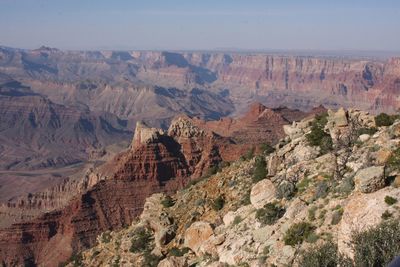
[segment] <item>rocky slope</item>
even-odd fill
[[[399,173],[400,121],[396,121],[392,126],[375,128],[374,118],[366,113],[355,110],[345,111],[341,109],[336,112],[328,111],[328,116],[308,119],[283,127],[287,136],[278,143],[275,151],[267,155],[261,155],[249,160],[237,161],[214,175],[180,191],[171,198],[163,194],[155,194],[147,199],[140,219],[122,231],[106,232],[98,237],[96,246],[73,258],[71,264],[81,264],[85,266],[206,266],[298,266],[302,260],[303,251],[331,241],[344,256],[354,257],[354,248],[349,244],[352,233],[365,230],[384,221],[399,221]],[[326,150],[324,145],[310,146],[316,131],[332,142],[330,148]]]

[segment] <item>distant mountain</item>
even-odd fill
[[[47,96],[56,103],[68,105],[83,105],[91,110],[111,112],[125,119],[147,119],[154,122],[155,117],[169,121],[178,111],[215,119],[234,113],[241,115],[250,103],[257,101],[269,107],[285,106],[297,109],[308,110],[321,104],[333,108],[340,106],[358,108],[376,113],[381,111],[394,112],[400,108],[399,101],[396,97],[400,90],[400,58],[383,59],[360,57],[306,55],[253,53],[132,51],[62,51],[51,48],[42,47],[35,50],[20,50],[0,47],[0,71],[32,87],[33,91]]]
[[[46,167],[57,167],[85,161],[91,150],[100,149],[114,142],[118,142],[130,137],[131,133],[127,128],[126,122],[107,112],[92,112],[88,110],[80,110],[53,103],[52,101],[41,95],[32,91],[21,83],[1,75],[0,81],[0,168],[4,170],[27,169],[34,169]]]

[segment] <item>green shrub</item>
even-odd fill
[[[267,173],[266,164],[264,156],[257,156],[255,160],[255,162],[253,174],[252,179],[255,183],[264,179],[265,177],[266,179]]]
[[[321,149],[321,153],[324,154],[328,152],[332,149],[332,139],[330,135],[324,131],[324,128],[327,123],[327,118],[328,114],[326,113],[322,113],[324,114],[316,115],[311,125],[311,132],[306,135],[306,139],[307,139],[309,145],[314,146],[319,146]]]
[[[354,189],[355,185],[354,181],[354,177],[346,177],[345,179],[344,177],[340,184],[337,188],[337,191],[339,191],[339,193],[345,196],[349,195]]]
[[[157,264],[161,261],[162,257],[160,257],[151,253],[150,251],[145,251],[143,255],[143,262],[141,266],[146,267],[154,267],[159,265]]]
[[[225,203],[224,197],[222,196],[220,196],[216,198],[212,203],[212,208],[216,211],[218,211],[222,209]]]
[[[389,115],[385,113],[381,113],[375,117],[375,123],[377,127],[384,126],[389,126],[393,124],[394,122],[398,117],[397,115]]]
[[[397,199],[390,196],[385,196],[384,200],[386,204],[390,206],[396,203],[397,203]]]
[[[209,168],[206,173],[205,176],[209,177],[210,176],[214,175],[220,171],[220,170],[219,166],[213,166]]]
[[[263,155],[268,155],[274,152],[275,150],[271,145],[266,143],[262,143],[260,146],[260,149]]]
[[[394,150],[388,159],[387,163],[387,167],[391,170],[400,170],[400,147],[395,150]]]
[[[161,201],[161,204],[166,208],[172,207],[175,203],[173,199],[168,195]]]
[[[328,195],[329,191],[329,186],[327,182],[326,181],[323,181],[319,182],[316,188],[313,198],[315,200],[320,198],[324,198]]]
[[[279,205],[275,203],[268,203],[262,208],[257,210],[256,213],[256,219],[263,224],[270,225],[272,225],[284,215],[285,211],[286,210]]]
[[[311,207],[308,211],[308,218],[310,221],[314,221],[316,218],[316,214],[317,208],[318,207],[315,206]]]
[[[296,188],[294,184],[286,181],[284,181],[278,185],[276,189],[276,197],[279,199],[285,198],[286,199],[290,199],[294,196],[296,192]]]
[[[114,261],[112,265],[112,267],[119,267],[120,265],[120,256],[118,255]]]
[[[319,235],[317,235],[317,234],[313,232],[314,233],[310,233],[305,240],[308,243],[316,243],[314,242],[318,241],[319,237]]]
[[[398,221],[394,220],[392,221],[382,222],[382,223],[363,232],[354,233],[352,236],[352,242],[351,242],[354,255],[355,266],[387,266],[394,258],[396,256],[400,255],[400,225]]]
[[[351,266],[353,265],[350,259],[346,258],[339,254],[337,245],[332,242],[333,241],[329,241],[324,243],[310,248],[306,250],[301,250],[299,254],[298,266],[311,267],[322,267]]]
[[[245,206],[251,204],[250,198],[251,190],[252,189],[248,189],[242,197],[242,199],[240,201],[241,206]]]
[[[247,151],[243,156],[244,160],[249,160],[253,158],[254,157],[254,153],[255,149],[256,148],[252,147],[251,148],[247,150]]]
[[[386,266],[397,256],[400,255],[400,225],[398,221],[393,220],[384,222],[363,232],[357,232],[352,234],[350,244],[352,250],[354,254],[354,262],[348,258],[338,253],[338,245],[330,241],[329,241],[321,245],[310,247],[306,250],[301,250],[299,254],[298,266],[317,267],[321,266],[332,267],[341,266],[345,267],[350,266],[362,267],[367,266],[375,267]]]
[[[292,225],[286,232],[284,236],[284,241],[285,245],[296,246],[294,245],[300,244],[309,237],[309,235],[313,233],[314,232],[314,228],[310,223],[304,222],[300,222],[302,223],[297,223]]]
[[[170,256],[181,257],[187,253],[188,253],[190,249],[186,247],[182,248],[182,249],[175,247],[174,247],[170,249],[168,253]]]
[[[304,178],[296,184],[296,188],[298,192],[303,192],[307,189],[311,182],[311,179],[310,179],[306,177]]]
[[[382,213],[381,217],[383,220],[387,220],[392,218],[392,213],[391,213],[387,210],[383,213]]]
[[[240,218],[242,217],[238,215],[236,216],[235,217],[232,223],[234,224],[232,225],[237,225],[244,219]]]
[[[73,265],[73,267],[78,267],[83,266],[82,262],[83,260],[82,253],[77,253],[79,254],[76,254],[71,257]]]
[[[109,243],[111,240],[111,236],[110,232],[107,231],[107,232],[102,233],[101,238],[101,242],[104,243]]]
[[[341,209],[343,208],[339,209],[333,212],[332,217],[331,223],[332,225],[336,225],[341,221],[343,213],[343,209]]]
[[[150,231],[144,227],[136,228],[133,234],[134,235],[131,241],[131,243],[130,252],[135,253],[137,253],[147,251],[151,249],[151,241],[152,235]]]

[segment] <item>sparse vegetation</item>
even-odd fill
[[[387,209],[384,213],[382,213],[381,217],[383,220],[387,220],[392,218],[393,214],[392,216],[392,212],[391,214]]]
[[[232,223],[234,225],[238,225],[243,219],[242,220],[241,216],[237,215],[237,217],[236,215]]]
[[[296,188],[294,184],[286,181],[281,182],[276,189],[276,197],[279,199],[285,198],[286,199],[290,199],[294,196],[296,192]]]
[[[166,208],[172,207],[175,204],[174,200],[170,197],[172,196],[167,195],[161,202],[162,205]]]
[[[400,147],[395,150],[394,150],[388,159],[387,164],[387,168],[388,166],[389,170],[400,170]]]
[[[317,184],[313,199],[316,200],[320,198],[324,198],[328,195],[329,191],[329,186],[327,182],[325,181],[322,181]]]
[[[150,251],[145,251],[143,255],[143,259],[142,266],[145,267],[153,267],[157,266],[160,261],[161,261],[162,257],[160,257],[151,253]]]
[[[240,201],[240,204],[244,206],[247,205],[251,204],[250,198],[251,190],[252,189],[248,189],[245,193]]]
[[[390,196],[385,196],[384,200],[386,204],[390,206],[395,204],[396,202],[397,204],[397,199]]]
[[[373,127],[369,128],[364,127],[357,129],[357,136],[359,136],[365,134],[372,135],[376,133],[378,131],[377,128]]]
[[[319,146],[321,150],[321,153],[324,154],[328,152],[332,149],[332,139],[330,135],[324,131],[324,128],[327,123],[327,118],[328,114],[326,113],[322,113],[324,114],[316,115],[314,120],[312,123],[311,128],[311,132],[306,135],[307,140],[310,146]]]
[[[279,205],[280,204],[274,203],[268,203],[262,208],[257,210],[256,213],[256,219],[263,224],[269,225],[273,225],[274,223],[284,215],[285,211],[286,210]]]
[[[311,179],[310,179],[306,177],[304,178],[296,184],[297,191],[299,192],[303,192],[307,189],[311,182]]]
[[[216,211],[218,211],[222,209],[225,203],[225,200],[223,196],[218,196],[212,203],[212,208]]]
[[[332,215],[331,225],[336,225],[341,221],[343,213],[344,212],[342,208],[339,209],[334,211]]]
[[[271,145],[266,143],[262,143],[260,146],[261,153],[264,155],[268,155],[274,152],[275,150]]]
[[[354,233],[352,237],[352,246],[354,253],[354,258],[355,266],[387,266],[394,258],[396,256],[400,255],[400,224],[396,219],[391,221],[384,222],[363,232]]]
[[[338,186],[337,185],[336,191],[342,195],[345,196],[349,195],[354,189],[355,184],[354,183],[354,177],[347,177],[343,179],[342,180]]]
[[[181,248],[174,247],[170,249],[168,253],[171,256],[181,257],[187,253],[188,253],[190,249],[186,247],[179,249]]]
[[[266,179],[267,172],[265,158],[264,156],[257,156],[255,160],[254,170],[253,172],[253,176],[252,178],[255,183],[264,179],[265,177]]]
[[[133,234],[135,236],[132,238],[131,243],[130,252],[135,253],[143,252],[151,250],[151,241],[152,235],[150,231],[144,227],[140,227],[136,229],[135,230]]]
[[[316,215],[317,207],[315,206],[311,206],[313,207],[309,208],[308,213],[308,218],[310,221],[314,221],[316,219]]]
[[[325,242],[325,243],[312,247],[307,250],[302,250],[299,255],[298,266],[317,267],[326,267],[347,266],[352,266],[352,261],[348,258],[346,258],[339,254],[337,245],[330,241]]]
[[[246,153],[242,156],[243,158],[243,160],[249,160],[253,158],[254,156],[255,149],[256,148],[252,147],[248,149]]]
[[[396,115],[389,115],[385,113],[381,113],[375,117],[375,123],[377,127],[384,126],[389,126],[393,124],[395,120],[400,116]]]
[[[111,239],[111,235],[109,231],[105,231],[107,232],[102,233],[101,238],[101,242],[104,243],[109,243]]]
[[[314,226],[307,222],[300,222],[302,223],[297,223],[292,225],[286,232],[284,236],[284,241],[286,245],[294,246],[298,244],[300,244],[310,236],[314,231]]]

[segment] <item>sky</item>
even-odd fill
[[[400,0],[185,0],[67,0],[0,0],[0,45],[23,48],[36,48],[42,45],[63,49],[74,50],[106,49],[113,50],[128,50],[133,49],[156,50],[165,49],[176,50],[317,50],[400,51]]]

